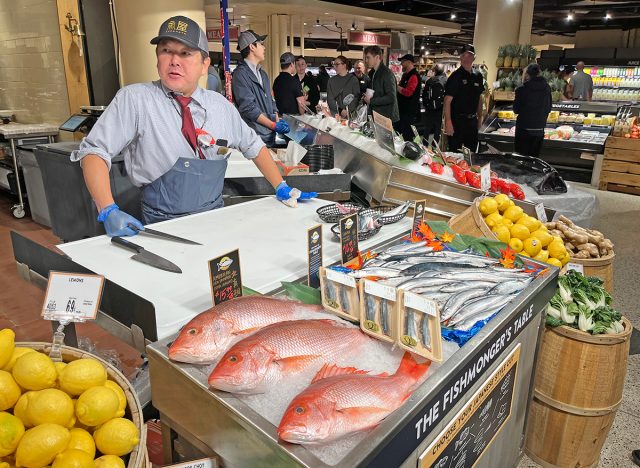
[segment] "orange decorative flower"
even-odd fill
[[[500,263],[506,268],[514,268],[516,252],[508,246],[505,250],[500,249],[500,250],[502,254],[502,258],[500,259]]]
[[[428,241],[436,239],[436,235],[426,223],[422,222],[418,229],[419,233],[422,235],[423,239]]]
[[[441,237],[442,242],[447,243],[449,243],[453,241],[455,237],[455,234],[450,234],[449,232],[445,232]]]
[[[437,240],[431,240],[427,242],[427,246],[432,247],[433,249],[433,251],[438,252],[444,250],[444,244],[441,242]]]

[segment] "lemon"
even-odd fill
[[[60,362],[54,362],[54,365],[59,379],[60,376],[63,370],[66,368],[67,364],[68,363]]]
[[[104,386],[113,390],[117,394],[119,401],[119,408],[116,417],[120,417],[124,416],[127,405],[127,401],[126,396],[122,388],[116,383],[110,380],[107,380],[104,385]]]
[[[480,212],[485,216],[498,211],[498,203],[494,199],[490,197],[486,197],[480,201],[479,206]]]
[[[542,247],[541,242],[536,237],[530,237],[523,241],[523,249],[529,256],[534,257],[541,251]]]
[[[34,426],[30,422],[27,413],[28,404],[30,399],[35,392],[29,391],[22,395],[18,400],[15,405],[13,409],[13,414],[21,420],[26,427]]]
[[[501,205],[499,205],[499,211],[504,214],[505,211],[509,208],[515,206],[515,202],[512,199],[508,198],[506,202],[505,202]]]
[[[16,449],[20,440],[25,433],[25,429],[21,420],[17,417],[6,412],[0,412],[0,456],[6,456],[12,454]]]
[[[70,437],[69,431],[65,428],[59,425],[53,424],[42,424],[26,431],[17,447],[16,456],[16,466],[20,467],[35,468],[40,468],[51,463],[57,455],[65,449],[69,443]]]
[[[7,329],[0,330],[0,368],[2,368],[9,363],[13,353],[15,346],[15,334],[13,330],[7,328]]]
[[[498,225],[492,230],[495,234],[498,240],[502,242],[507,243],[510,241],[511,237],[510,233],[509,228],[503,225]]]
[[[518,219],[517,224],[520,224],[525,226],[530,230],[528,231],[533,232],[538,229],[541,223],[536,219],[530,216],[525,214],[526,215],[523,215]]]
[[[548,246],[552,241],[553,240],[553,236],[546,231],[547,230],[538,229],[536,230],[531,232],[531,236],[535,237],[539,239],[543,247],[543,248]]]
[[[504,212],[503,216],[509,219],[515,223],[516,222],[523,216],[523,210],[521,207],[517,206],[512,206],[508,208]]]
[[[9,361],[2,369],[8,372],[11,372],[16,361],[21,356],[30,352],[35,352],[35,350],[31,348],[25,347],[15,347],[12,355]]]
[[[557,267],[560,268],[562,267],[562,262],[561,264],[560,260],[553,258],[549,258],[546,262],[549,264]]]
[[[509,246],[517,253],[521,252],[523,248],[523,243],[521,239],[514,237],[512,238],[511,238],[509,242]]]
[[[39,352],[25,354],[17,359],[12,371],[13,376],[17,383],[23,388],[29,390],[40,390],[53,387],[56,383],[57,373],[54,365],[49,357]]]
[[[498,213],[492,213],[485,218],[485,222],[488,226],[492,228],[494,227],[502,221],[503,217]]]
[[[104,455],[94,460],[95,464],[95,468],[125,468],[124,461],[120,457],[113,455]]]
[[[21,390],[10,373],[6,371],[0,370],[0,410],[4,411],[13,407],[21,396]]]
[[[547,250],[541,249],[538,254],[533,257],[533,259],[542,262],[547,262],[549,258],[549,253]]]
[[[91,434],[85,430],[80,428],[75,428],[70,430],[71,439],[67,448],[70,449],[76,449],[81,450],[85,452],[90,455],[92,460],[95,456],[96,449],[94,440]]]
[[[568,252],[567,252],[564,257],[559,259],[562,265],[563,266],[564,266],[570,261],[571,257]]]
[[[72,400],[67,394],[57,389],[46,389],[34,393],[29,399],[26,412],[30,425],[35,426],[46,423],[56,424],[70,428],[75,424],[74,407]]]
[[[98,428],[94,434],[94,439],[98,450],[105,455],[113,455],[122,456],[131,452],[139,442],[139,431],[133,422],[127,419],[121,418],[116,418],[107,422]]]
[[[548,246],[547,248],[549,252],[550,257],[560,260],[567,254],[566,248],[563,242],[557,240],[553,240]]]
[[[60,388],[71,396],[76,396],[81,394],[89,388],[103,385],[107,379],[107,374],[103,365],[95,359],[85,358],[70,362],[61,372],[59,378]]]
[[[67,449],[56,456],[51,468],[94,468],[95,466],[92,456],[81,450],[75,449]]]
[[[530,258],[531,256],[527,253],[524,251],[522,251],[518,254],[524,257],[526,257]]]
[[[510,205],[509,203],[510,201],[509,197],[505,194],[499,194],[494,197],[494,199],[497,204],[498,209],[501,213],[505,211]]]
[[[80,395],[76,404],[76,416],[81,423],[90,426],[96,426],[102,424],[115,417],[118,413],[120,405],[118,395],[111,389],[104,386],[97,386],[89,389]]]
[[[519,224],[514,224],[514,225],[510,227],[510,233],[512,238],[517,238],[523,241],[530,237],[530,233],[526,226]]]
[[[510,227],[514,224],[512,220],[503,217],[501,224],[505,226]]]

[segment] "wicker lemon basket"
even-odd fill
[[[105,368],[107,372],[108,378],[118,384],[124,391],[127,401],[127,407],[125,411],[125,417],[132,420],[139,432],[139,442],[132,452],[128,455],[127,468],[138,468],[150,466],[148,460],[146,445],[146,428],[143,417],[141,405],[133,388],[124,375],[115,367],[100,357],[73,347],[61,346],[61,352],[64,362],[69,362],[84,358],[91,358],[100,362]],[[48,355],[51,349],[51,343],[37,342],[17,342],[16,347],[28,347]]]
[[[465,234],[477,237],[485,237],[491,239],[498,239],[484,221],[483,217],[479,209],[480,198],[477,198],[472,205],[462,212],[451,218],[448,224],[457,234]]]

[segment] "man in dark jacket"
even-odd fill
[[[415,60],[413,54],[405,54],[400,60],[403,71],[401,79],[397,86],[397,97],[400,120],[396,123],[395,128],[402,136],[405,141],[409,141],[413,140],[414,136],[411,125],[415,124],[420,113],[420,101],[421,83],[419,74],[414,65]]]
[[[370,115],[374,111],[386,117],[390,118],[393,123],[399,121],[399,113],[396,92],[396,80],[394,75],[382,61],[382,49],[378,46],[368,46],[364,49],[366,65],[370,68],[371,86],[374,92],[373,97],[366,94],[363,99],[369,106],[368,111]]]
[[[424,115],[425,127],[424,137],[429,138],[433,133],[433,140],[439,143],[442,124],[443,103],[444,99],[446,83],[446,76],[444,72],[444,66],[441,64],[436,64],[434,68],[434,75],[427,80],[422,95],[422,101],[425,111]]]
[[[360,87],[360,95],[364,95],[366,89],[370,87],[371,81],[369,77],[366,72],[366,68],[365,64],[363,60],[357,60],[354,65],[354,70],[353,74],[358,80]]]
[[[320,92],[326,92],[327,88],[327,85],[330,77],[324,65],[319,66],[319,71],[316,79]]]
[[[277,111],[272,94],[269,78],[261,65],[265,58],[265,47],[263,43],[267,36],[261,36],[250,30],[242,32],[238,39],[238,46],[242,59],[233,73],[232,86],[233,100],[244,121],[254,130],[267,146],[275,146],[275,132],[284,134],[290,131],[287,123],[283,120],[278,120],[276,116]]]
[[[551,90],[544,77],[540,76],[540,69],[539,64],[533,63],[526,67],[523,79],[523,84],[515,90],[515,99],[512,110],[518,115],[516,123],[515,146],[516,153],[535,157],[539,156],[544,137],[544,130],[552,101]]]

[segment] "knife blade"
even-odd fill
[[[182,270],[178,266],[166,259],[158,255],[148,251],[141,246],[117,236],[111,238],[112,243],[137,253],[131,257],[131,259],[165,271],[177,273],[182,273]]]
[[[128,224],[128,227],[135,231],[139,234],[140,233],[151,235],[174,241],[192,245],[201,245],[203,244],[188,239],[177,236],[153,229],[144,227],[146,228],[143,230],[139,230],[136,226],[132,224]]]

